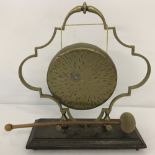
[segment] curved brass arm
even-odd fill
[[[115,102],[121,98],[129,96],[131,96],[131,93],[133,89],[136,89],[140,87],[145,84],[148,79],[149,79],[151,72],[151,66],[147,58],[144,56],[140,54],[135,52],[135,46],[133,45],[128,45],[121,41],[118,36],[116,30],[116,28],[114,27],[108,27],[109,30],[113,30],[112,31],[116,40],[123,46],[131,49],[131,54],[132,56],[136,56],[139,57],[145,61],[147,66],[147,70],[145,75],[143,79],[138,83],[134,85],[132,85],[128,87],[128,91],[124,93],[122,93],[113,98],[108,108],[102,108],[101,112],[98,117],[97,119],[102,119],[103,115],[105,118],[106,119],[110,119],[109,115],[112,110],[112,108]]]
[[[112,107],[117,100],[123,97],[130,96],[133,89],[136,89],[140,87],[145,84],[148,79],[149,79],[151,72],[151,66],[147,58],[144,56],[140,54],[135,52],[135,46],[133,45],[128,45],[121,41],[118,36],[116,32],[116,28],[114,27],[110,27],[108,28],[113,30],[113,33],[115,38],[121,45],[131,49],[131,52],[132,56],[136,56],[139,57],[145,61],[147,66],[147,70],[145,75],[143,79],[138,83],[134,85],[128,87],[128,91],[129,92],[120,94],[114,98],[113,99],[110,104],[109,108],[109,112],[111,112],[112,108]]]
[[[84,15],[87,11],[93,13],[99,16],[101,19],[103,23],[104,27],[104,29],[107,29],[108,27],[106,23],[106,21],[102,13],[96,8],[92,6],[87,6],[86,2],[84,2],[82,6],[77,6],[70,11],[67,15],[64,21],[62,26],[62,30],[66,29],[65,28],[65,24],[66,26],[67,21],[71,15],[76,14],[74,13],[82,12],[83,11]]]

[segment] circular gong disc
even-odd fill
[[[53,95],[64,105],[70,108],[75,109],[85,110],[94,108],[104,103],[112,94],[116,86],[117,80],[117,74],[115,66],[110,57],[101,49],[93,45],[84,43],[77,43],[79,44],[74,44],[66,47],[59,51],[57,55],[54,57],[49,66],[47,76],[47,83],[50,90]]]

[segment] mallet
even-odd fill
[[[115,125],[120,124],[121,129],[126,133],[130,133],[134,131],[136,124],[134,117],[131,113],[126,112],[121,115],[120,120],[116,119],[104,120],[61,120],[50,122],[37,123],[23,124],[14,125],[12,124],[7,124],[5,125],[5,129],[6,131],[10,131],[14,129],[20,128],[37,127],[53,126],[58,125],[62,126],[67,125],[96,125],[94,124],[99,125],[97,124],[102,125]]]

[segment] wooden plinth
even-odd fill
[[[137,149],[146,148],[146,145],[139,133],[137,129],[132,133],[131,134],[127,134],[123,132],[120,128],[120,125],[112,125],[113,129],[110,131],[106,131],[104,127],[100,125],[72,125],[70,126],[66,128],[66,127],[62,130],[55,126],[39,127],[33,127],[29,138],[26,147],[28,149]],[[40,119],[35,121],[36,122],[43,122],[56,121],[56,119]]]

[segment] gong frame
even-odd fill
[[[140,54],[135,52],[135,46],[133,45],[129,45],[121,41],[117,34],[116,29],[115,27],[108,27],[108,26],[104,17],[102,13],[96,8],[92,6],[86,6],[88,5],[84,2],[82,6],[77,6],[70,11],[65,18],[63,23],[62,27],[55,27],[53,34],[49,41],[45,44],[34,48],[35,53],[25,58],[21,63],[18,71],[19,77],[24,86],[31,90],[36,91],[38,91],[40,95],[40,98],[47,98],[52,100],[56,102],[59,107],[62,117],[60,118],[65,119],[75,119],[72,115],[69,108],[65,107],[62,107],[62,105],[60,101],[53,96],[48,94],[44,94],[41,87],[36,87],[31,85],[24,79],[23,74],[23,66],[25,62],[32,58],[38,57],[38,50],[43,48],[47,46],[52,42],[56,35],[57,31],[61,31],[61,34],[65,29],[66,23],[70,16],[76,13],[83,12],[85,15],[87,11],[88,12],[93,13],[99,16],[101,19],[103,23],[104,29],[105,30],[107,31],[107,38],[108,36],[108,31],[111,30],[112,30],[114,36],[117,41],[123,46],[127,48],[131,49],[131,54],[132,56],[136,56],[142,58],[146,63],[147,67],[147,71],[143,79],[138,83],[134,85],[128,86],[128,91],[124,93],[122,93],[114,97],[110,103],[108,108],[102,108],[100,113],[98,117],[95,119],[99,120],[103,119],[105,120],[109,120],[110,118],[110,113],[114,104],[119,99],[127,96],[131,96],[131,91],[140,87],[145,84],[149,77],[151,72],[151,67],[149,62],[147,58],[144,56]],[[108,45],[108,41],[107,39],[107,43]]]

